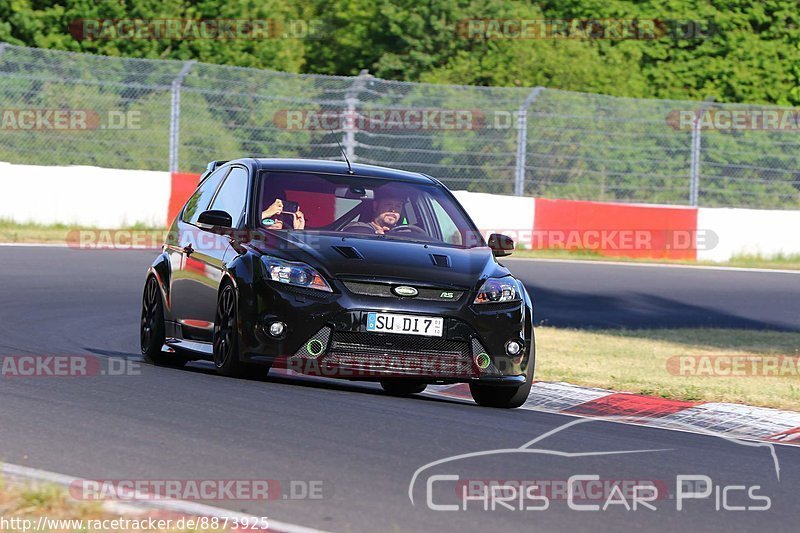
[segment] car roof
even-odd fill
[[[230,163],[250,161],[259,170],[294,171],[301,171],[340,174],[346,174],[349,166],[344,162],[340,161],[305,159],[275,158],[251,158],[242,160],[230,161]],[[353,175],[365,177],[380,178],[389,180],[425,184],[440,183],[431,177],[421,173],[364,164],[352,163]]]

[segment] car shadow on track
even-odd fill
[[[412,399],[437,403],[458,404],[476,406],[470,401],[458,398],[438,397],[422,394],[415,394],[407,396],[393,396],[386,393],[382,390],[377,382],[363,381],[354,381],[323,377],[299,375],[287,375],[275,374],[273,370],[261,376],[252,376],[245,378],[234,378],[219,376],[211,364],[204,361],[195,361],[180,369],[172,369],[183,372],[212,376],[218,379],[231,380],[270,384],[270,383],[344,392],[352,392],[376,396],[400,398],[405,400]]]
[[[394,396],[384,393],[377,382],[340,379],[297,374],[293,375],[278,374],[274,371],[266,372],[261,376],[249,376],[245,378],[233,378],[218,375],[209,361],[192,361],[182,368],[175,368],[147,364],[148,367],[163,370],[188,374],[212,376],[217,379],[223,380],[244,381],[258,383],[272,383],[321,389],[360,393],[388,397],[394,397],[444,403],[475,405],[471,402],[460,398],[434,397],[429,395],[415,394],[408,396]],[[139,353],[114,351],[88,347],[84,347],[83,349],[96,355],[122,358],[137,361],[144,361]]]

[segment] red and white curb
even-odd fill
[[[135,515],[145,513],[158,513],[158,518],[202,517],[236,519],[250,523],[259,523],[261,519],[247,514],[194,502],[170,499],[153,499],[143,498],[132,502],[109,500],[102,501],[101,508],[105,511],[122,515]],[[2,463],[0,467],[0,474],[5,479],[18,482],[32,484],[48,484],[61,486],[66,489],[82,480],[75,477],[17,465]],[[265,532],[296,533],[324,533],[320,530],[269,519],[269,529],[258,530]]]
[[[741,439],[800,445],[800,413],[782,410],[729,403],[681,401],[610,390],[578,386],[560,382],[535,382],[528,399],[521,409],[592,418],[614,419],[625,423]],[[468,384],[429,387],[427,394],[435,396],[471,400]]]

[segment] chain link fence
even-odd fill
[[[495,88],[422,84],[381,80],[364,73],[356,77],[301,75],[191,62],[115,58],[29,48],[0,44],[0,161],[46,165],[91,165],[123,169],[201,171],[209,160],[252,156],[342,159],[340,144],[352,161],[401,168],[433,175],[452,188],[484,192],[588,200],[712,206],[779,208],[800,208],[800,143],[796,112],[787,108],[621,98],[540,88]]]

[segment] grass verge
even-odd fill
[[[34,223],[18,223],[4,219],[0,219],[0,243],[67,243],[69,234],[81,230],[98,230],[95,228],[60,224],[46,225]],[[150,232],[167,231],[163,228],[153,228],[143,224],[135,224],[122,229],[123,231],[140,230]]]
[[[216,532],[225,530],[209,526],[205,528],[179,528],[180,516],[156,511],[143,511],[123,515],[105,510],[100,502],[78,502],[71,497],[67,489],[56,485],[39,483],[31,484],[10,482],[0,478],[0,516],[8,530],[33,531],[41,524],[43,531],[59,532],[86,531],[125,532],[131,531],[134,524],[138,523],[145,524],[151,516],[157,525],[161,519],[163,528],[149,529],[145,525],[134,529],[164,532]]]
[[[730,402],[800,411],[800,333],[727,329],[582,330],[538,327],[537,332],[537,358],[536,379],[544,381],[563,381],[577,385],[597,387],[691,401]],[[781,359],[775,357],[757,358],[727,357],[744,355],[761,356],[785,356]],[[704,356],[690,359],[681,356]],[[778,368],[763,365],[776,363]]]

